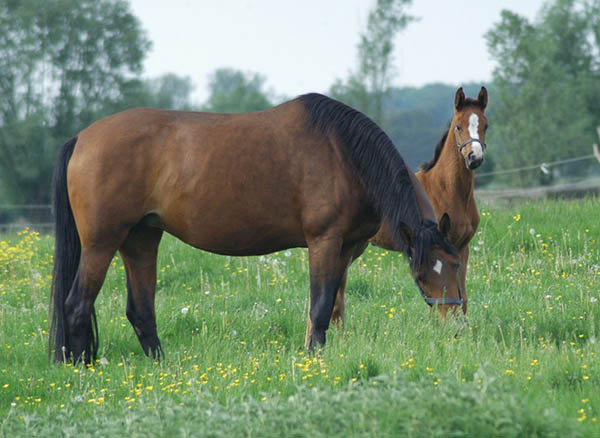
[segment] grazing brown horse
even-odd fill
[[[474,195],[474,170],[483,163],[483,152],[486,147],[484,141],[488,123],[484,113],[488,100],[488,94],[486,88],[482,86],[477,99],[466,98],[461,86],[456,92],[454,106],[454,115],[449,128],[438,143],[432,160],[423,164],[416,176],[425,190],[439,219],[449,215],[452,225],[449,234],[450,241],[457,249],[460,261],[459,276],[463,301],[463,312],[467,313],[466,273],[469,254],[468,244],[476,232],[479,222],[479,216]],[[384,220],[376,235],[370,240],[374,245],[393,250],[394,246],[391,237],[389,224]],[[332,315],[332,321],[344,323],[345,295],[344,291],[345,275],[336,297],[336,301]],[[361,255],[361,251],[355,254],[354,259]]]
[[[163,352],[157,335],[155,315],[156,259],[163,230],[195,247],[219,254],[244,256],[264,254],[292,247],[308,247],[310,279],[309,331],[308,348],[324,345],[336,293],[352,256],[375,234],[383,220],[390,224],[391,245],[409,256],[411,269],[426,300],[436,301],[442,309],[462,303],[457,273],[458,257],[446,238],[450,226],[446,217],[438,227],[433,210],[422,187],[383,131],[366,116],[339,102],[317,94],[308,94],[263,112],[239,114],[213,114],[136,108],[99,120],[66,143],[59,154],[53,184],[56,225],[50,347],[57,361],[82,358],[88,362],[96,357],[98,345],[94,303],[115,252],[119,251],[125,265],[127,280],[127,316],[146,354],[156,358]]]

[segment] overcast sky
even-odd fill
[[[145,76],[154,77],[169,72],[190,77],[196,85],[194,99],[199,103],[207,97],[208,76],[217,68],[228,67],[265,74],[270,89],[277,94],[291,97],[307,92],[326,92],[336,78],[345,78],[356,65],[359,34],[365,29],[368,12],[375,0],[130,0],[135,15],[139,18],[153,45],[145,63]],[[489,81],[494,65],[488,55],[484,35],[499,18],[501,9],[508,9],[534,20],[543,0],[414,0],[408,11],[420,20],[411,24],[395,39],[394,64],[397,73],[392,84],[398,86],[419,86],[432,82],[443,82],[456,85],[472,81]]]

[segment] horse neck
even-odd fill
[[[435,166],[424,175],[436,181],[434,186],[445,187],[444,197],[451,199],[460,199],[466,201],[473,196],[474,186],[474,171],[466,168],[462,154],[459,152],[454,133],[454,124],[452,124],[438,161]]]
[[[389,222],[383,221],[380,225],[379,229],[375,235],[371,237],[370,242],[374,245],[388,250],[397,251],[401,250],[394,244],[391,227]]]
[[[436,217],[434,209],[430,202],[426,192],[422,184],[411,170],[407,169],[415,194],[417,205],[423,220],[427,220],[436,222]],[[397,246],[394,242],[393,235],[390,222],[384,219],[381,224],[379,229],[375,235],[369,241],[376,246],[395,251],[401,251],[404,249]],[[413,230],[413,234],[417,232],[417,230]]]

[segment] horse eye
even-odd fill
[[[459,127],[457,124],[455,129],[458,131],[460,131],[461,127],[460,129],[460,125]]]

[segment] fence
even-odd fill
[[[475,191],[477,198],[493,203],[498,202],[509,202],[530,199],[561,198],[577,198],[585,196],[596,196],[600,195],[600,177],[595,178],[589,178],[576,182],[565,183],[545,186],[522,188],[478,189]],[[586,161],[596,159],[600,164],[600,152],[596,143],[592,147],[592,154],[544,163],[516,168],[476,174],[476,180],[492,176],[505,175],[513,173],[520,173],[530,171],[534,171],[549,175],[552,171],[551,169],[562,165]],[[597,129],[600,138],[600,125]]]
[[[51,205],[40,204],[38,205],[14,205],[0,204],[0,232],[9,232],[23,229],[27,227],[43,233],[50,233],[53,227],[53,221]]]
[[[589,196],[600,196],[600,178],[592,178],[580,182],[539,187],[525,188],[479,189],[475,191],[477,198],[494,203],[503,203],[531,199],[554,198],[567,198]],[[53,226],[53,219],[50,205],[0,205],[0,232],[8,232],[22,229],[27,227],[43,233],[51,233]],[[485,177],[528,171],[538,171],[549,174],[551,168],[562,165],[596,158],[600,164],[600,154],[597,144],[593,144],[593,154],[546,163],[537,164],[514,169],[506,169],[493,172],[476,174],[476,180]],[[597,129],[600,138],[600,125]]]

